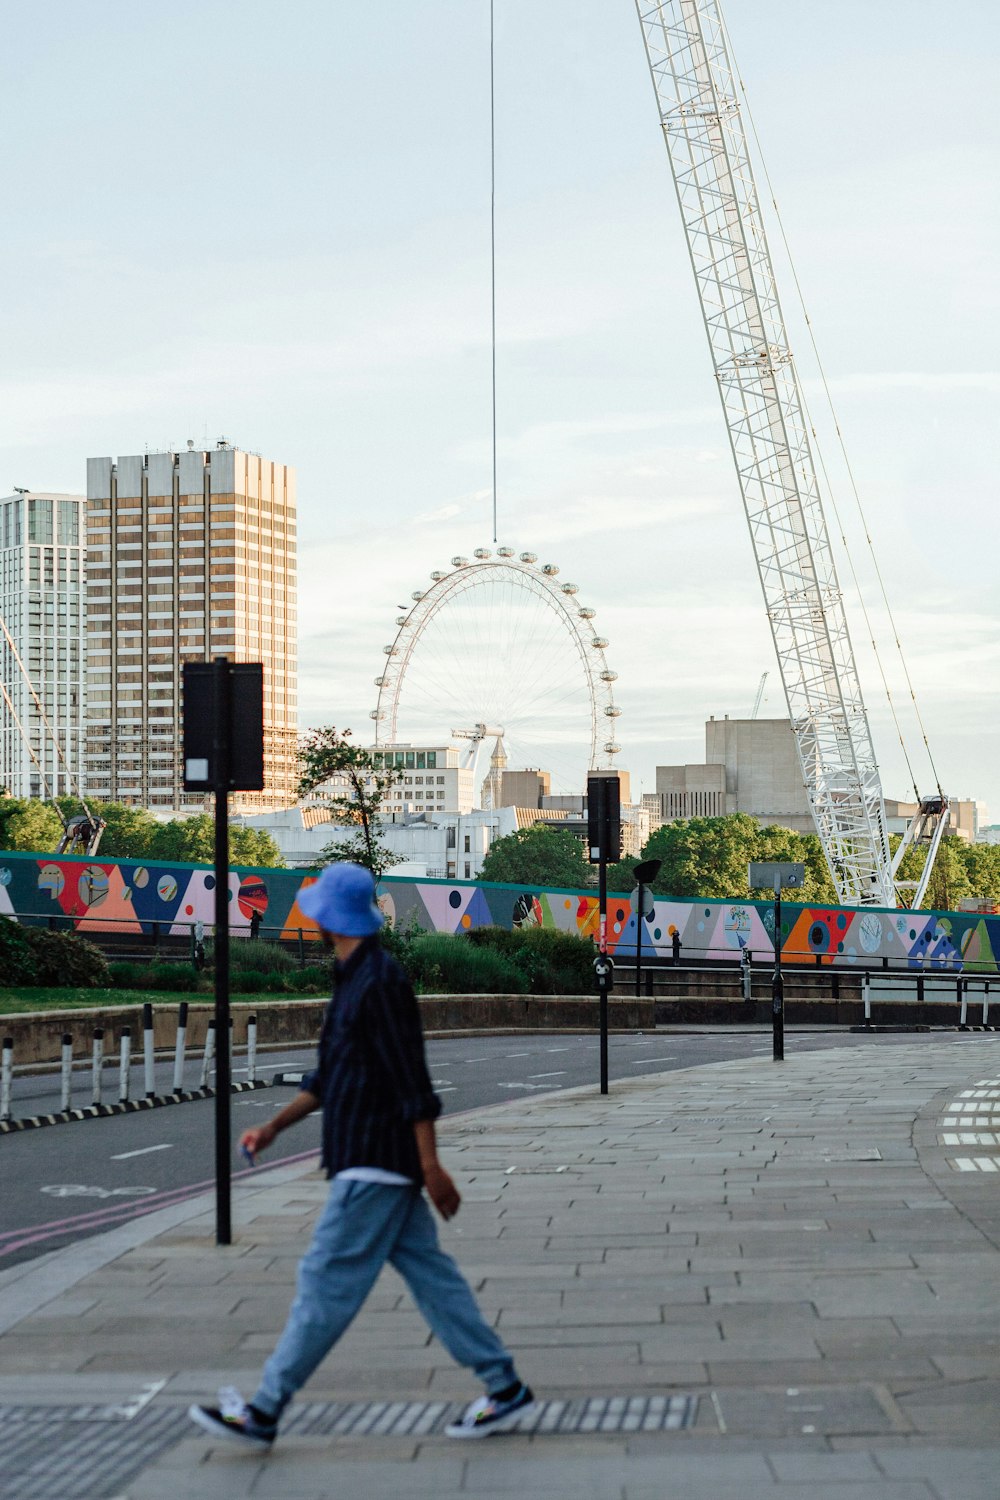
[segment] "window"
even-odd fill
[[[426,761],[427,757],[425,752],[417,752],[416,759],[416,763],[417,769],[426,769]]]
[[[59,542],[66,545],[79,545],[79,507],[75,501],[58,501],[58,518]]]
[[[50,500],[28,498],[28,540],[42,543],[52,543],[54,539],[53,534],[53,506]]]
[[[467,833],[464,837],[464,853],[469,854],[471,851],[471,836]]]
[[[465,879],[469,879],[471,875],[471,866],[470,861],[464,861],[464,875]]]
[[[437,779],[437,785],[443,785],[445,781],[445,776],[439,776],[435,779]]]
[[[405,759],[405,765],[407,769],[413,769],[415,765],[415,757],[414,752],[406,752]]]
[[[427,768],[432,769],[436,769],[436,752],[432,751],[427,751]]]

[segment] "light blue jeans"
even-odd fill
[[[400,1273],[430,1327],[457,1362],[472,1369],[492,1395],[517,1381],[513,1360],[495,1331],[487,1324],[468,1285],[452,1258],[440,1249],[435,1222],[420,1189],[408,1187],[335,1179],[309,1248],[299,1267],[297,1293],[278,1345],[267,1362],[252,1404],[263,1413],[276,1418],[350,1325],[387,1261]]]

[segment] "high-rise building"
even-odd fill
[[[0,499],[0,612],[11,639],[0,629],[0,787],[17,797],[71,794],[82,773],[84,676],[83,496],[24,490]],[[27,673],[61,753],[62,761],[25,677]]]
[[[296,519],[295,470],[220,442],[214,450],[159,453],[87,460],[87,697],[86,788],[93,797],[145,806],[154,811],[187,811],[202,806],[201,796],[183,791],[181,686],[183,662],[218,657],[263,662],[265,788],[236,795],[235,801],[248,809],[290,806],[296,789]]]

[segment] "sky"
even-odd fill
[[[0,181],[8,228],[0,243],[0,489],[83,490],[86,457],[227,440],[298,468],[300,561],[300,702],[303,724],[337,723],[368,739],[380,667],[402,603],[452,557],[491,543],[489,0],[430,0],[388,8],[359,0],[195,0],[22,4],[8,9],[0,67],[6,131]],[[622,713],[615,730],[634,791],[654,789],[654,765],[701,760],[708,715],[748,716],[765,670],[764,716],[782,716],[784,703],[632,0],[495,0],[498,540],[557,564],[596,613]],[[933,0],[727,0],[728,24],[939,777],[947,793],[983,799],[1000,820],[1000,592],[997,588],[997,193],[1000,153],[994,95],[1000,12],[993,0],[953,0],[945,26]],[[792,341],[920,791],[935,784],[836,443],[785,262],[777,265]],[[906,798],[910,782],[847,563],[841,556],[842,581],[886,795]]]

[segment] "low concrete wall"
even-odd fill
[[[428,1033],[462,1030],[596,1030],[599,1022],[597,997],[554,997],[515,995],[483,996],[421,996],[419,1001],[424,1028]],[[137,1006],[36,1012],[0,1017],[0,1035],[13,1038],[15,1066],[54,1063],[60,1059],[62,1035],[72,1035],[74,1057],[90,1058],[94,1028],[104,1029],[106,1056],[117,1050],[123,1028],[131,1028],[133,1054],[142,1049],[142,1008]],[[326,1000],[278,1000],[255,1004],[231,1002],[234,1044],[245,1044],[247,1016],[257,1015],[259,1045],[310,1044],[318,1038]],[[611,997],[609,1004],[609,1023],[612,1029],[653,1029],[654,1001]],[[157,1050],[173,1049],[176,1037],[178,1004],[158,1003],[153,1006],[154,1040]],[[187,1051],[202,1048],[213,1007],[206,999],[188,1005]]]

